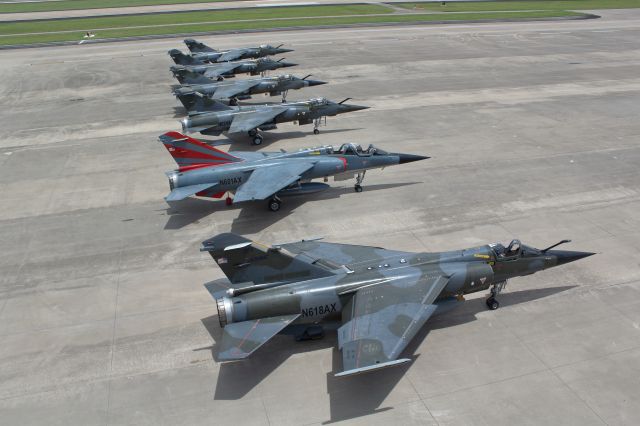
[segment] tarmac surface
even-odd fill
[[[30,425],[179,424],[306,425],[345,421],[350,424],[506,424],[640,425],[640,189],[640,11],[601,11],[602,20],[371,28],[253,34],[202,38],[216,48],[280,41],[297,50],[286,57],[302,65],[290,71],[332,83],[288,94],[291,100],[323,95],[373,106],[368,110],[329,119],[319,136],[311,135],[312,126],[285,125],[267,134],[261,151],[355,142],[434,158],[367,174],[363,194],[353,192],[353,182],[331,182],[332,190],[285,201],[280,213],[267,212],[264,202],[226,207],[224,203],[195,198],[169,207],[162,198],[170,191],[164,173],[175,165],[156,137],[165,131],[179,128],[180,109],[170,93],[168,48],[184,47],[179,39],[0,51],[1,159],[0,248],[0,417],[3,424]],[[567,237],[574,241],[565,248],[599,253],[587,259],[510,282],[497,311],[486,311],[482,294],[473,295],[455,311],[431,319],[404,354],[414,360],[407,366],[349,378],[334,378],[341,365],[334,333],[319,341],[298,343],[279,335],[243,363],[219,364],[213,358],[220,335],[215,305],[202,284],[224,277],[208,255],[197,250],[204,239],[229,230],[272,244],[322,235],[328,241],[374,245],[396,250],[437,251],[517,238],[540,248]],[[230,149],[254,149],[243,136]]]

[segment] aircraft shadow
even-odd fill
[[[336,187],[318,193],[305,196],[295,196],[283,198],[282,208],[277,212],[267,211],[266,201],[245,202],[228,206],[222,201],[193,198],[189,198],[176,202],[169,202],[165,213],[170,217],[164,227],[165,230],[176,230],[197,222],[218,211],[235,210],[240,210],[239,215],[233,220],[231,232],[242,234],[251,234],[256,233],[281,220],[294,212],[296,208],[309,201],[324,200],[338,198],[347,194],[353,194],[357,196],[352,187]],[[405,182],[407,183],[381,184],[364,186],[364,191],[376,191],[397,188],[409,185],[414,185],[423,182]]]
[[[327,389],[330,396],[330,408],[331,418],[322,424],[327,424],[351,419],[390,409],[392,407],[380,407],[384,400],[402,378],[413,362],[419,355],[414,354],[430,331],[462,324],[477,320],[476,314],[488,310],[483,298],[478,298],[461,303],[457,303],[453,309],[431,317],[403,352],[402,357],[410,358],[412,362],[370,374],[357,375],[346,378],[334,377],[336,373],[340,372],[342,363],[338,348],[334,348],[333,371],[327,374]],[[498,298],[502,308],[539,299],[572,289],[577,286],[562,286],[550,288],[525,290],[499,294]]]
[[[327,373],[327,391],[330,397],[330,419],[322,423],[329,424],[392,409],[392,407],[381,407],[383,402],[410,368],[412,362],[368,374],[340,377],[334,377],[341,369],[342,361],[337,345],[336,333],[329,331],[324,339],[304,342],[294,342],[292,337],[280,335],[268,342],[251,357],[243,361],[221,363],[214,396],[214,400],[236,400],[245,396],[292,355],[332,347],[333,351],[333,370]],[[483,297],[457,304],[457,308],[435,316],[429,320],[404,351],[402,357],[409,358],[413,361],[419,357],[414,353],[431,330],[454,326],[476,320],[476,315],[487,310]],[[561,286],[551,288],[524,290],[500,294],[499,298],[502,308],[543,298],[572,289],[577,286]],[[201,320],[214,341],[219,342],[222,334],[217,318],[217,314]],[[210,350],[215,360],[217,352],[217,343],[211,346],[194,350]]]

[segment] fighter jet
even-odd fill
[[[236,104],[238,100],[244,100],[249,99],[254,95],[263,93],[272,96],[282,95],[282,102],[286,102],[286,98],[288,90],[297,90],[301,88],[326,84],[326,82],[317,80],[312,80],[308,79],[311,75],[300,78],[289,74],[270,77],[265,77],[232,81],[228,81],[216,82],[198,74],[196,79],[192,80],[199,83],[186,84],[178,86],[173,86],[173,94],[183,102],[188,110],[192,108],[195,102],[197,96],[204,96],[211,99],[222,100],[229,100],[232,104]]]
[[[220,62],[263,57],[277,55],[294,51],[291,49],[281,48],[282,44],[275,46],[265,44],[255,47],[232,48],[232,49],[218,51],[204,44],[193,39],[185,39],[184,41],[194,58],[196,57],[211,62]]]
[[[299,125],[314,123],[314,134],[318,134],[322,118],[339,114],[366,109],[370,107],[348,104],[344,103],[351,98],[347,98],[338,103],[330,101],[325,98],[314,98],[310,100],[275,104],[236,106],[229,106],[214,100],[198,98],[192,108],[188,110],[189,116],[181,120],[183,133],[199,132],[208,135],[219,135],[225,132],[230,134],[247,132],[252,139],[254,145],[260,145],[263,139],[258,130],[271,130],[277,128],[277,123],[297,121]]]
[[[170,70],[180,83],[189,83],[184,76],[192,78],[194,73],[203,75],[220,81],[225,77],[229,78],[233,77],[237,74],[243,74],[258,75],[267,71],[288,67],[296,66],[297,64],[288,62],[284,62],[284,57],[277,61],[267,58],[260,58],[260,59],[210,64],[179,65],[171,66]]]
[[[411,162],[429,158],[418,155],[395,153],[388,153],[371,145],[365,150],[354,144],[344,144],[337,150],[330,146],[300,150],[295,152],[234,152],[233,155],[219,150],[198,140],[176,132],[167,132],[159,138],[179,166],[177,170],[167,172],[171,192],[165,199],[169,201],[181,200],[193,195],[220,198],[229,191],[235,193],[233,203],[269,199],[267,206],[272,211],[279,211],[282,196],[309,194],[330,188],[326,183],[311,182],[312,179],[323,178],[327,181],[329,176],[334,176],[335,180],[346,180],[356,176],[355,192],[361,192],[363,179],[367,170]]]
[[[209,253],[232,284],[228,289],[217,291],[214,282],[206,286],[215,299],[223,335],[218,345],[218,360],[239,360],[247,357],[278,333],[295,335],[298,340],[321,338],[326,330],[337,329],[338,347],[342,355],[342,371],[335,376],[349,376],[409,362],[408,358],[401,357],[402,352],[419,330],[432,315],[444,312],[462,301],[465,294],[490,290],[486,303],[489,310],[497,309],[499,304],[496,298],[509,279],[530,274],[590,256],[595,253],[552,249],[568,239],[542,250],[513,241],[506,247],[498,243],[449,252],[415,253],[387,250],[382,248],[321,242],[314,240],[268,246],[227,232],[204,241],[201,250]]]

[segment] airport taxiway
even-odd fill
[[[184,48],[180,39],[172,39],[1,51],[0,207],[0,416],[3,424],[178,424],[309,425],[345,421],[352,424],[529,424],[632,425],[640,423],[640,229],[640,11],[601,11],[602,20],[342,29],[201,37],[209,45],[223,47],[282,42],[297,50],[286,57],[301,65],[290,72],[303,76],[309,73],[330,84],[288,94],[291,100],[323,95],[339,100],[348,96],[372,109],[329,119],[317,137],[310,126],[285,125],[266,135],[261,151],[350,142],[430,156],[429,160],[367,173],[363,194],[353,192],[353,182],[331,182],[331,191],[284,202],[281,212],[271,214],[263,203],[231,205],[196,198],[169,207],[163,200],[169,189],[163,172],[175,166],[156,136],[179,127],[179,105],[170,93],[169,48]],[[510,282],[497,311],[487,311],[480,294],[457,310],[429,321],[405,354],[414,358],[408,366],[355,377],[335,378],[341,360],[333,333],[318,341],[297,343],[279,336],[244,363],[218,364],[214,359],[216,341],[220,338],[215,305],[202,284],[224,276],[199,245],[204,239],[228,230],[272,244],[321,235],[328,241],[375,245],[397,250],[436,251],[516,238],[540,248],[567,237],[574,241],[566,248],[599,253],[585,260]],[[254,149],[242,136],[230,149]]]

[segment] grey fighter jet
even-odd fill
[[[271,77],[264,77],[240,80],[236,81],[227,81],[217,82],[200,75],[193,79],[194,83],[177,86],[173,86],[173,93],[185,106],[187,110],[191,109],[194,105],[197,97],[205,96],[211,99],[222,100],[229,100],[231,104],[235,104],[237,100],[244,100],[249,99],[254,95],[263,93],[272,96],[282,95],[282,102],[286,102],[286,95],[289,90],[297,90],[303,88],[325,84],[327,83],[323,81],[307,79],[311,76],[310,74],[302,78],[287,74]]]
[[[220,325],[224,327],[218,353],[218,360],[236,360],[245,358],[278,333],[293,334],[300,340],[322,337],[325,330],[337,329],[338,345],[342,355],[342,371],[335,376],[347,376],[405,363],[411,359],[401,357],[403,350],[429,318],[436,313],[444,312],[462,301],[465,294],[491,290],[486,302],[489,309],[498,309],[497,296],[509,279],[533,273],[590,256],[589,252],[553,250],[567,240],[542,250],[513,241],[506,247],[500,244],[490,244],[456,251],[433,253],[412,253],[372,247],[321,242],[313,240],[270,246],[251,241],[241,236],[228,233],[204,241],[201,250],[209,253],[231,282],[227,290],[216,291],[213,283],[206,286],[216,300]]]
[[[310,100],[275,104],[236,106],[229,106],[214,100],[198,98],[192,108],[188,110],[189,116],[181,120],[182,128],[184,133],[198,132],[208,135],[219,135],[225,132],[229,134],[246,133],[251,137],[254,145],[260,145],[263,139],[257,130],[269,130],[276,129],[278,123],[297,121],[299,125],[314,124],[314,134],[318,134],[322,118],[369,108],[365,106],[346,104],[347,98],[338,103],[322,98],[315,98]]]
[[[346,144],[336,150],[329,146],[317,148],[305,149],[295,152],[235,152],[231,154],[221,151],[198,140],[175,132],[169,132],[159,137],[180,168],[167,173],[171,192],[165,199],[169,201],[178,201],[193,195],[220,198],[227,192],[235,192],[233,202],[237,202],[268,199],[268,210],[275,211],[280,210],[281,196],[309,194],[329,188],[326,183],[311,182],[312,179],[333,177],[337,180],[350,179],[357,175],[355,189],[357,193],[362,191],[361,183],[367,170],[411,162],[429,158],[424,156],[396,153],[388,153],[371,145],[366,151],[354,144]]]
[[[260,59],[210,64],[180,65],[171,66],[170,70],[180,83],[189,82],[185,80],[184,76],[192,77],[194,73],[203,75],[206,77],[216,79],[220,82],[224,77],[231,78],[238,74],[242,74],[259,75],[271,70],[275,70],[281,68],[297,66],[297,64],[284,61],[284,57],[276,61],[269,58],[260,58]]]
[[[277,55],[294,51],[291,49],[281,48],[282,44],[276,46],[272,46],[268,44],[264,44],[256,47],[249,47],[235,48],[219,51],[193,39],[185,39],[184,42],[187,46],[193,56],[210,62],[220,62],[263,57]]]

